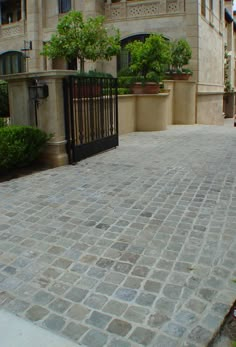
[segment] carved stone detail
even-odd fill
[[[15,36],[20,35],[24,33],[23,26],[21,23],[15,23],[17,24],[13,24],[5,25],[1,26],[0,36],[3,38]]]
[[[160,11],[159,10],[159,3],[152,3],[148,4],[142,4],[128,7],[128,17],[144,17],[149,16],[158,15]]]
[[[179,1],[175,0],[169,0],[171,1],[167,1],[167,13],[175,13],[179,12]]]
[[[158,16],[164,14],[169,14],[184,13],[184,0],[147,0],[145,1],[134,1],[130,2],[128,1],[124,2],[112,3],[107,3],[105,9],[106,16],[108,20],[113,20],[113,21],[122,19],[127,18],[127,19],[132,18],[140,18],[144,17],[145,18],[154,16]]]

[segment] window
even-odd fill
[[[0,14],[1,17],[0,22],[2,24],[8,24],[16,22],[21,20],[22,18],[22,13],[21,2],[20,0],[2,1],[0,0],[0,5],[1,9]],[[25,4],[25,0],[24,0],[23,4]]]
[[[59,13],[65,13],[71,10],[71,0],[59,0],[59,5],[58,3],[59,9]]]
[[[3,75],[7,74],[11,74],[24,72],[25,69],[24,64],[24,60],[23,56],[21,52],[9,51],[11,52],[6,52],[0,55],[0,74],[4,74]]]
[[[209,0],[209,7],[210,11],[213,11],[213,0]]]
[[[213,0],[209,0],[209,20],[211,25],[213,26],[213,22],[214,18],[213,13]]]
[[[219,0],[219,18],[221,22],[222,20],[222,11],[223,13],[222,8],[222,2],[223,1]]]
[[[201,0],[201,14],[204,16],[206,16],[206,4],[205,0]]]

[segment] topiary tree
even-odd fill
[[[171,43],[171,61],[172,69],[176,71],[179,70],[181,73],[182,71],[183,66],[188,64],[190,59],[191,59],[192,53],[191,47],[188,42],[184,39],[179,39],[181,40],[177,40]]]
[[[145,42],[137,41],[132,42],[127,45],[126,48],[131,54],[131,62],[130,69],[139,76],[143,76],[144,80],[155,80],[155,77],[160,80],[161,76],[165,69],[165,66],[170,63],[170,48],[169,44],[162,35],[154,34],[148,37]]]
[[[77,11],[72,11],[62,17],[57,26],[57,32],[52,35],[51,39],[43,48],[41,54],[47,56],[52,59],[59,58],[57,57],[64,58],[69,62],[73,61],[77,57],[80,61],[80,71],[84,72],[84,63],[86,59],[94,61],[99,59],[110,60],[113,56],[118,54],[120,50],[120,38],[119,31],[113,27],[108,30],[104,25],[105,17],[101,16],[88,18],[84,20],[82,13]],[[113,33],[109,35],[109,31]]]

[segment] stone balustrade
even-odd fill
[[[105,15],[108,21],[112,21],[137,18],[144,18],[162,15],[176,14],[180,14],[184,13],[185,9],[185,0],[145,0],[147,1],[122,0],[112,3],[111,0],[107,0],[105,7]]]

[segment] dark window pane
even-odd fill
[[[7,52],[9,53],[5,53],[0,56],[0,70],[2,74],[10,74],[19,73],[24,71],[24,60],[22,54],[23,53],[17,52]]]
[[[71,10],[71,0],[59,0],[59,13],[63,13],[67,12]]]
[[[206,14],[206,5],[205,0],[201,0],[201,13],[204,17]]]

